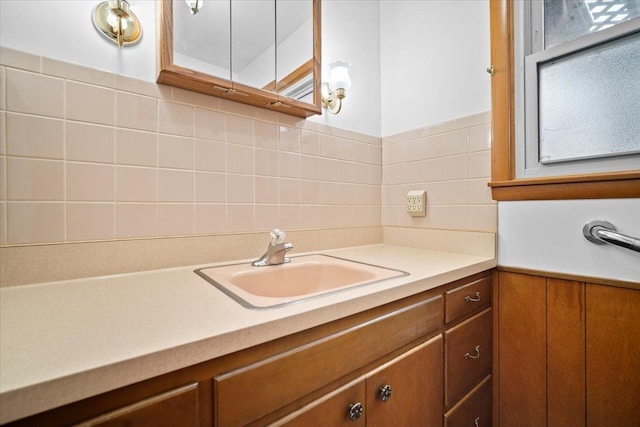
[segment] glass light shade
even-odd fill
[[[203,5],[204,1],[202,0],[185,0],[186,4],[190,7],[191,14],[195,14],[199,12]]]
[[[325,82],[326,83],[322,83],[321,88],[321,93],[322,97],[327,98],[329,97],[330,93],[330,91],[329,84]]]
[[[351,79],[349,75],[350,64],[345,61],[337,61],[329,65],[330,73],[330,85],[334,90],[341,89],[348,90],[351,86]]]

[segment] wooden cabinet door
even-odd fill
[[[366,380],[366,401],[367,427],[410,426],[431,426],[436,427],[442,425],[443,380],[443,337],[439,335],[420,345],[386,364],[368,376]],[[390,386],[391,394],[387,401],[380,398],[380,390],[386,386]]]
[[[586,362],[587,426],[594,427],[607,426],[626,427],[637,427],[640,422],[640,291],[636,290],[587,284],[586,298],[587,304],[586,327]]]
[[[269,425],[269,427],[323,427],[327,426],[338,427],[361,427],[365,426],[367,417],[367,411],[364,404],[365,400],[365,384],[364,380],[360,380],[348,384],[322,397],[300,409]],[[354,420],[349,419],[349,410],[351,405],[360,404],[364,409],[360,417]]]

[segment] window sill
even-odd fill
[[[619,198],[633,198],[640,197],[640,170],[630,172],[623,172],[538,178],[532,178],[502,181],[493,181],[488,184],[491,188],[493,199],[498,201],[539,200],[584,199]]]

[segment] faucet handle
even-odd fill
[[[277,229],[273,229],[270,233],[271,239],[271,245],[275,245],[283,243],[286,236],[285,232],[281,230],[276,228]]]

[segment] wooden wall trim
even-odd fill
[[[640,170],[624,173],[602,173],[571,176],[516,179],[515,168],[515,126],[514,65],[514,27],[513,10],[514,0],[490,0],[491,51],[491,64],[495,69],[492,79],[492,119],[491,180],[490,185],[493,199],[498,201],[521,200],[595,199],[608,198],[631,198],[640,197]]]
[[[509,181],[515,178],[514,163],[515,159],[514,152],[514,140],[513,136],[514,128],[513,55],[513,3],[508,0],[490,0],[491,53],[491,64],[494,68],[491,87],[492,97],[492,128],[491,175],[492,181]]]
[[[640,282],[632,282],[610,279],[601,278],[564,273],[536,270],[516,267],[500,266],[496,266],[497,271],[523,274],[528,275],[579,282],[586,282],[596,284],[623,288],[636,289],[640,289]]]

